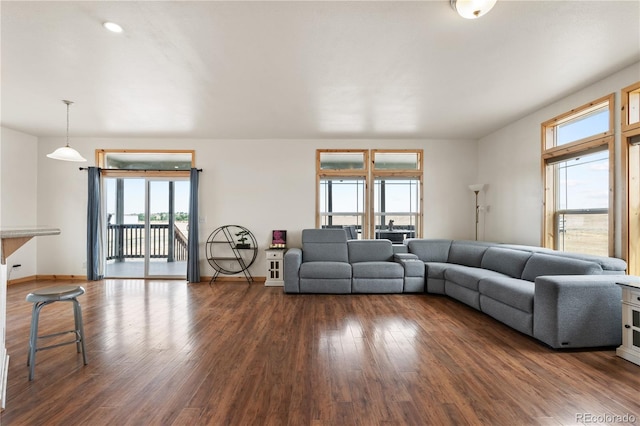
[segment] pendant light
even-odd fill
[[[58,160],[77,162],[83,162],[88,161],[80,155],[77,151],[69,146],[69,107],[74,102],[67,100],[61,101],[67,105],[67,116],[66,139],[66,146],[57,149],[53,152],[47,155],[47,157]]]
[[[458,12],[459,15],[467,19],[476,19],[485,14],[491,10],[495,4],[497,0],[450,0],[451,7]]]

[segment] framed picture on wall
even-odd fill
[[[287,231],[285,230],[273,230],[272,233],[272,242],[270,246],[270,248],[286,248],[286,235]]]

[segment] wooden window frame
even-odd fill
[[[403,150],[383,149],[373,149],[371,152],[371,174],[369,199],[374,201],[375,181],[379,178],[397,178],[418,179],[420,187],[419,202],[419,213],[417,216],[416,237],[421,238],[423,234],[423,196],[424,192],[423,185],[423,150],[419,149],[407,149]],[[378,153],[382,154],[389,153],[406,153],[417,154],[417,169],[392,169],[376,170],[375,165],[375,158]],[[371,220],[369,222],[369,235],[375,236],[375,207],[373,201],[369,205],[369,216]]]
[[[316,203],[315,213],[316,211],[315,224],[316,228],[322,227],[322,221],[320,209],[321,205],[320,194],[320,181],[324,178],[338,179],[341,178],[361,178],[365,181],[364,195],[363,222],[362,237],[367,239],[367,227],[363,225],[368,223],[367,213],[367,207],[369,193],[367,177],[369,173],[369,151],[364,149],[324,149],[320,150],[316,150]],[[321,153],[363,153],[363,169],[321,169]]]
[[[543,247],[555,249],[556,245],[556,228],[555,224],[556,204],[555,174],[550,171],[555,163],[584,154],[607,150],[609,155],[609,189],[608,212],[608,255],[614,256],[615,215],[615,197],[614,193],[615,183],[614,116],[615,94],[608,95],[571,110],[546,121],[541,124],[541,173],[544,192],[541,244]],[[609,129],[604,132],[595,134],[588,137],[558,146],[555,145],[555,130],[557,126],[574,118],[592,111],[607,102],[609,113]]]
[[[420,188],[418,224],[416,231],[416,237],[423,237],[423,174],[423,149],[317,149],[316,154],[316,195],[315,222],[316,228],[321,228],[322,220],[320,212],[321,203],[320,196],[320,180],[326,178],[361,178],[365,180],[364,197],[364,209],[362,233],[362,238],[373,238],[375,234],[375,226],[373,201],[374,197],[374,182],[376,178],[386,177],[419,179]],[[375,153],[416,153],[418,157],[417,170],[396,169],[375,170]],[[321,163],[320,159],[322,153],[362,153],[364,162],[363,169],[321,169]]]
[[[640,123],[628,123],[628,93],[640,89],[640,81],[621,89],[622,104],[621,111],[621,129],[623,130],[621,140],[621,158],[624,200],[623,201],[622,236],[622,257],[627,263],[627,273],[634,275],[640,274],[640,144],[632,144],[632,139],[640,139]]]
[[[195,150],[157,150],[151,149],[147,150],[143,149],[97,149],[95,152],[95,164],[102,169],[101,176],[108,177],[190,177],[190,171],[186,170],[180,170],[176,171],[168,170],[164,171],[156,170],[114,170],[105,168],[106,154],[113,153],[134,153],[173,154],[178,153],[191,154],[191,168],[195,167],[196,161],[196,157]]]
[[[630,103],[629,98],[630,93],[640,90],[640,81],[626,87],[621,90],[621,97],[622,101],[621,110],[621,132],[626,133],[633,132],[640,129],[640,121],[633,123],[629,123],[629,115],[628,111]]]

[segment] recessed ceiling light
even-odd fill
[[[115,33],[119,33],[123,32],[123,28],[119,25],[115,23],[111,22],[106,22],[102,25],[107,29]]]

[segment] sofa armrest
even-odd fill
[[[414,254],[410,253],[394,253],[394,261],[398,262],[402,260],[417,260],[418,256]]]
[[[416,255],[408,253],[398,253],[394,255],[394,261],[402,265],[404,272],[404,283],[403,292],[408,293],[421,293],[425,291],[425,263],[419,259]]]
[[[284,254],[284,293],[300,293],[300,285],[299,272],[302,261],[302,250],[298,248],[291,248]]]
[[[416,255],[408,253],[403,253],[399,254],[395,254],[393,258],[394,262],[399,263],[403,266],[404,272],[404,277],[419,277],[424,278],[425,274],[425,265]]]
[[[623,275],[565,275],[561,276],[540,276],[535,279],[534,302],[534,316],[533,333],[534,337],[554,348],[575,348],[617,346],[621,344],[621,288],[615,282],[629,281],[630,277]]]

